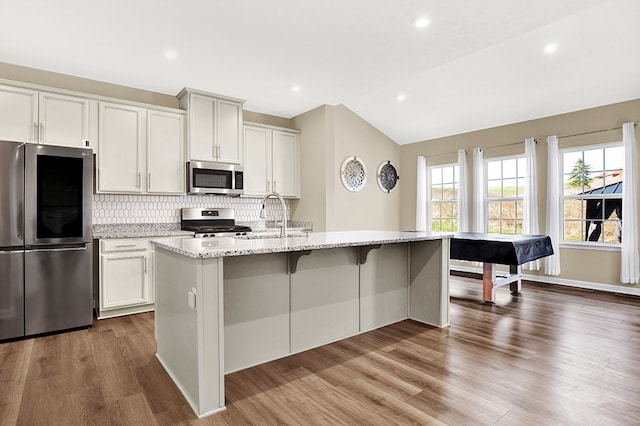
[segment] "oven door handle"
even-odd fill
[[[72,251],[81,251],[87,249],[87,243],[83,243],[80,245],[54,246],[47,246],[35,248],[32,246],[26,248],[27,251],[34,252],[49,252]]]

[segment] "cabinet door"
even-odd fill
[[[124,252],[122,253],[101,255],[100,268],[101,273],[100,280],[101,309],[113,309],[153,302],[150,289],[149,270],[149,252]]]
[[[261,127],[252,126],[246,125],[244,129],[244,195],[260,197],[271,191],[271,140],[272,130]]]
[[[299,138],[297,134],[283,131],[273,130],[273,184],[274,190],[284,197],[297,198],[300,196],[299,148]]]
[[[42,144],[76,147],[90,147],[84,142],[88,140],[89,132],[89,100],[82,98],[41,92],[39,96],[39,140]]]
[[[35,91],[7,86],[0,86],[0,140],[8,140],[22,142],[37,142],[38,138],[37,134],[38,118],[38,93]]]
[[[241,148],[242,138],[242,105],[235,102],[222,100],[218,100],[217,140],[217,161],[242,164],[242,152]]]
[[[189,94],[189,115],[190,119],[189,126],[189,159],[203,161],[216,161],[215,154],[216,149],[215,145],[216,125],[216,100],[208,97],[195,94]]]
[[[150,110],[147,116],[147,193],[176,194],[184,193],[186,176],[184,154],[184,115]]]
[[[99,136],[98,159],[98,192],[142,193],[144,186],[144,149],[145,117],[144,112],[139,108],[117,104],[100,103],[99,110]]]

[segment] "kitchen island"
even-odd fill
[[[259,236],[241,238],[172,238],[155,241],[156,315],[157,357],[183,394],[199,418],[225,409],[224,374],[283,357],[409,318],[432,326],[443,327],[449,325],[449,251],[451,234],[420,232],[352,231],[319,233],[285,238],[266,238]]]

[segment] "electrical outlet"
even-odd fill
[[[188,305],[191,309],[196,310],[196,290],[197,289],[193,288],[188,293]]]

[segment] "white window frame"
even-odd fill
[[[455,161],[454,163],[440,164],[427,167],[427,204],[429,221],[427,225],[429,230],[433,231],[433,220],[432,213],[434,204],[455,204],[456,215],[453,219],[455,220],[456,226],[453,232],[457,232],[459,228],[459,189],[460,185],[459,178],[459,164]],[[456,190],[456,199],[438,200],[432,200],[432,170],[437,169],[441,169],[453,166],[453,182],[451,182]],[[442,218],[440,224],[442,229]]]
[[[516,220],[516,230],[518,229],[517,222],[519,220],[521,225],[519,233],[510,234],[499,232],[499,234],[508,235],[522,235],[524,212],[524,182],[525,176],[522,177],[518,176],[518,172],[516,172],[516,179],[523,179],[523,191],[521,196],[492,198],[489,197],[489,163],[492,162],[499,161],[516,160],[516,170],[519,171],[520,166],[517,164],[525,159],[524,154],[518,154],[512,155],[498,157],[486,158],[484,160],[484,184],[485,194],[484,205],[485,229],[488,233],[490,229],[489,224],[489,202],[516,202],[520,202],[522,206],[521,218],[517,220],[517,215],[512,219]],[[502,232],[502,221],[507,220],[501,217],[500,222],[501,222],[500,229]],[[523,164],[524,172],[526,174],[526,165]],[[500,180],[504,181],[504,176],[502,176]]]
[[[586,199],[590,198],[599,199],[611,199],[620,198],[621,196],[603,194],[590,197],[579,197],[564,194],[564,154],[566,153],[587,151],[597,149],[603,149],[615,147],[624,147],[622,140],[617,142],[594,144],[590,144],[564,148],[559,150],[558,173],[559,177],[558,181],[560,186],[559,190],[560,198],[559,208],[560,232],[560,238],[559,247],[579,249],[589,249],[605,251],[621,251],[621,243],[616,242],[582,241],[565,240],[565,226],[564,205],[565,199]],[[623,167],[623,175],[624,173],[624,165]]]

